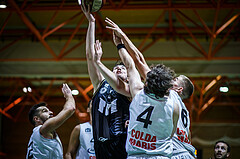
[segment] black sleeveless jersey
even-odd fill
[[[99,140],[101,141],[115,139],[122,135],[126,135],[127,133],[127,129],[125,128],[125,124],[126,120],[129,120],[129,108],[130,102],[128,98],[118,93],[114,90],[113,89],[105,79],[101,84],[97,91],[95,93],[92,99],[92,116],[93,136],[95,141]]]

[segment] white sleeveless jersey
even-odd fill
[[[158,99],[149,96],[145,94],[143,89],[137,93],[135,97],[134,97],[130,106],[130,119],[128,129],[128,133],[126,145],[126,149],[129,157],[136,156],[145,156],[146,154],[152,156],[163,156],[168,157],[172,155],[173,146],[172,145],[171,134],[173,130],[173,100],[167,97],[162,98]]]
[[[178,159],[178,158],[174,156],[185,156],[189,158],[193,158],[196,157],[195,153],[195,149],[191,144],[189,137],[190,131],[189,133],[190,127],[190,120],[189,113],[185,105],[182,101],[181,97],[178,94],[178,93],[172,90],[170,90],[170,98],[174,100],[179,106],[179,120],[178,120],[176,132],[174,133],[173,140],[173,155],[172,159]]]
[[[57,159],[63,159],[63,150],[61,142],[58,136],[59,135],[56,135],[56,139],[48,139],[43,137],[40,133],[40,129],[42,125],[38,125],[40,126],[35,127],[29,141],[28,146],[27,154],[26,159],[41,159],[45,158],[52,159],[56,158]]]
[[[79,138],[80,144],[76,155],[76,159],[96,159],[95,155],[94,146],[93,134],[92,130],[92,126],[89,122],[85,122],[87,123],[80,124],[80,133]]]

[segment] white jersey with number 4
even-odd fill
[[[94,146],[93,134],[92,130],[92,126],[89,122],[85,122],[87,123],[80,124],[80,133],[79,137],[80,143],[76,156],[76,159],[96,159],[95,155]]]
[[[190,122],[189,113],[185,105],[182,101],[181,97],[178,94],[178,93],[172,90],[170,90],[170,98],[174,100],[179,106],[179,120],[178,120],[176,132],[174,133],[173,140],[173,155],[171,159],[190,158],[194,159],[196,157],[195,153],[195,149],[191,144],[191,142],[189,138],[190,130],[189,132],[190,126]]]
[[[145,94],[143,89],[137,93],[135,97],[134,97],[130,106],[130,119],[128,129],[128,133],[126,147],[127,152],[130,159],[134,156],[160,156],[171,157],[173,149],[171,137],[171,134],[173,130],[173,100],[167,97],[157,99],[149,95]]]

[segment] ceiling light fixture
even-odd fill
[[[72,95],[78,95],[79,93],[79,91],[77,90],[72,90]]]
[[[5,9],[3,8],[7,8],[6,1],[4,0],[0,0],[0,8]]]
[[[229,88],[225,86],[221,86],[219,89],[220,92],[224,92],[225,93],[229,91]]]

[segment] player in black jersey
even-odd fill
[[[129,106],[130,102],[127,97],[130,97],[129,88],[127,82],[127,71],[124,65],[116,65],[113,69],[113,71],[110,70],[102,64],[100,60],[102,53],[101,43],[98,41],[95,42],[95,19],[88,9],[83,4],[82,10],[89,22],[86,39],[86,55],[88,66],[88,70],[90,78],[94,88],[94,95],[92,101],[92,119],[93,133],[95,153],[97,159],[125,159],[127,155],[125,148],[127,130],[125,127],[125,123],[129,118]]]

